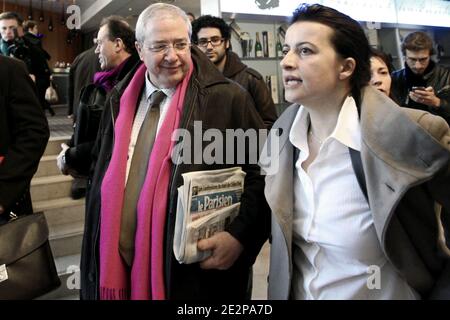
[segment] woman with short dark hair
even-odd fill
[[[400,108],[388,97],[370,86],[370,46],[359,23],[338,11],[318,4],[311,5],[303,4],[296,10],[286,35],[281,64],[287,100],[293,103],[272,127],[280,134],[270,136],[267,146],[272,153],[262,152],[261,165],[267,171],[265,195],[272,210],[272,240],[269,282],[269,299],[402,299],[449,298],[450,278],[449,257],[444,255],[445,242],[437,242],[450,228],[449,214],[440,214],[440,209],[450,207],[450,129],[444,120],[423,111]],[[442,221],[442,231],[438,219]]]

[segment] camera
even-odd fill
[[[28,47],[23,39],[19,37],[17,30],[18,29],[14,29],[14,38],[13,42],[8,49],[9,51],[10,56],[19,59],[23,61],[27,64],[27,67],[30,63],[30,52]]]

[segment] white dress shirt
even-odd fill
[[[150,104],[150,98],[154,91],[160,90],[153,85],[149,79],[148,72],[146,74],[145,89],[142,94],[136,115],[134,120],[128,153],[127,169],[126,182],[128,179],[129,173],[135,148],[141,127],[149,110]],[[160,89],[166,96],[160,104],[160,116],[158,124],[157,133],[159,131],[165,118],[173,96],[175,92],[175,89]]]
[[[296,173],[294,179],[294,189],[295,193],[293,235],[293,282],[292,291],[294,299],[417,299],[418,295],[395,270],[382,251],[374,226],[371,211],[358,183],[353,169],[348,147],[361,151],[361,131],[357,109],[353,98],[348,96],[341,110],[335,130],[322,144],[317,157],[305,173],[301,164],[310,156],[307,140],[310,118],[305,108],[300,108],[292,127],[290,134],[290,142],[301,151],[296,164]],[[377,274],[381,277],[379,289],[374,289],[369,287],[377,283],[373,277]],[[369,272],[374,265],[380,272],[373,273]]]

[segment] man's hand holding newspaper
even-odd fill
[[[206,269],[215,268],[225,269],[232,265],[243,249],[241,244],[228,233],[223,232],[230,223],[239,213],[241,196],[243,192],[245,175],[241,168],[232,168],[228,169],[196,172],[183,174],[184,184],[178,190],[178,199],[173,250],[176,258],[180,263],[188,264],[203,261],[202,267]],[[198,242],[204,239],[209,239],[205,242]]]
[[[201,240],[198,243],[198,249],[202,251],[206,251],[210,250],[212,252],[211,256],[200,263],[200,267],[203,269],[211,269],[226,270],[230,268],[239,257],[243,251],[243,247],[241,243],[228,232],[219,232],[219,233],[210,238]]]

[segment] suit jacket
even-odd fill
[[[361,114],[362,161],[368,192],[369,202],[378,239],[386,256],[400,274],[423,298],[443,298],[450,299],[450,269],[449,258],[444,253],[438,242],[439,229],[442,225],[445,231],[450,231],[450,216],[444,213],[440,224],[436,215],[436,201],[446,209],[450,208],[450,130],[444,119],[422,111],[398,107],[394,102],[374,89],[367,87],[362,91]],[[292,105],[273,126],[281,132],[279,148],[275,149],[272,155],[263,152],[261,163],[267,167],[268,159],[279,158],[279,170],[266,176],[265,194],[272,211],[272,235],[271,262],[269,280],[269,299],[290,299],[293,266],[292,251],[294,192],[293,188],[294,166],[294,149],[289,140],[289,133],[298,110],[299,105]]]
[[[24,195],[29,200],[29,193],[26,192],[32,178],[38,167],[40,159],[46,147],[49,136],[48,124],[35,92],[34,86],[23,62],[15,59],[0,56],[0,74],[4,75],[0,82],[0,159],[4,157],[0,164],[0,204],[7,210],[11,210]],[[31,203],[26,204],[31,207]]]

